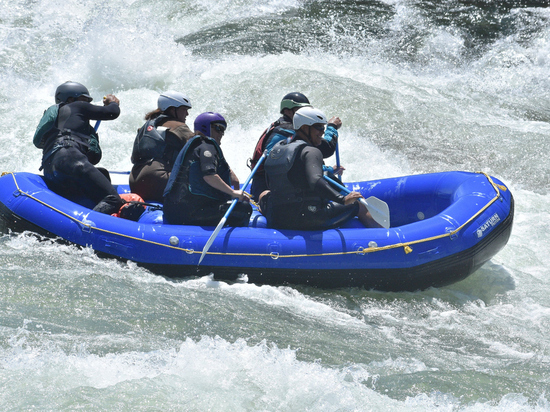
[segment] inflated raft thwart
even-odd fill
[[[507,242],[511,232],[514,212],[512,194],[502,182],[483,173],[444,172],[353,183],[346,186],[350,189],[361,192],[365,197],[374,196],[388,203],[390,209],[391,225],[390,229],[366,229],[355,219],[345,227],[323,231],[298,231],[266,228],[265,218],[257,212],[252,215],[249,227],[236,228],[224,227],[217,236],[201,264],[197,266],[203,248],[213,231],[213,227],[168,225],[162,224],[162,212],[153,208],[142,215],[139,223],[98,213],[65,199],[50,191],[40,176],[28,173],[8,173],[0,178],[0,215],[6,227],[14,231],[31,230],[44,235],[57,237],[111,256],[133,261],[157,273],[170,277],[202,276],[213,273],[216,279],[234,280],[241,276],[256,284],[303,284],[327,288],[358,287],[388,291],[409,291],[447,285],[465,278],[494,256]],[[128,186],[118,186],[119,193],[128,192]]]

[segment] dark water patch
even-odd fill
[[[176,41],[190,47],[194,54],[204,55],[231,54],[274,54],[289,52],[298,54],[317,48],[327,51],[336,46],[343,46],[336,40],[348,36],[356,41],[360,41],[386,33],[385,25],[393,15],[393,7],[380,2],[355,1],[343,0],[331,2],[308,2],[300,8],[293,8],[281,13],[276,13],[258,18],[245,18],[215,27],[210,27],[179,39]]]
[[[445,60],[455,65],[460,65],[481,57],[495,42],[511,36],[519,44],[528,45],[543,34],[548,26],[549,18],[538,12],[538,8],[549,7],[547,2],[521,1],[420,1],[411,3],[390,5],[380,2],[342,0],[338,1],[307,2],[303,7],[263,16],[230,21],[218,26],[212,26],[180,38],[176,41],[189,47],[195,55],[214,56],[226,54],[249,55],[279,54],[285,52],[299,54],[317,50],[344,55],[373,55],[396,63],[423,64],[435,58]],[[447,52],[445,41],[461,44],[458,52]],[[443,35],[447,37],[439,47],[431,47],[435,37]]]

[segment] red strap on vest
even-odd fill
[[[255,148],[252,158],[251,158],[248,166],[252,170],[255,166],[263,154],[265,150],[266,142],[266,138],[276,126],[274,122],[265,130],[259,139]]]

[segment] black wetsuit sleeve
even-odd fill
[[[323,162],[323,157],[320,150],[311,146],[303,148],[300,158],[304,165],[306,178],[309,189],[315,191],[321,198],[332,200],[339,203],[344,203],[344,196],[337,191],[327,182],[323,176],[323,172],[322,168]]]
[[[112,120],[117,118],[120,113],[119,105],[113,102],[106,106],[102,106],[94,105],[90,103],[81,101],[76,101],[71,103],[61,106],[59,110],[58,121],[58,127],[61,129],[69,129],[74,132],[86,134],[90,134],[90,120]]]
[[[218,164],[218,154],[216,148],[212,145],[207,143],[203,143],[197,147],[197,153],[200,160],[200,165],[201,171],[204,176],[217,174]]]
[[[113,120],[117,118],[120,114],[120,109],[119,105],[115,102],[111,102],[106,106],[95,105],[87,102],[82,102],[78,101],[71,104],[77,105],[76,109],[86,118],[92,120]]]

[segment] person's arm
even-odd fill
[[[318,147],[321,151],[324,158],[328,158],[334,154],[338,143],[338,129],[342,126],[342,121],[338,117],[334,117],[329,120],[323,139],[321,143]]]
[[[81,113],[87,118],[91,120],[113,120],[117,118],[120,114],[120,109],[118,101],[119,100],[115,97],[109,94],[104,101],[105,106],[100,106],[96,105],[86,102],[80,102],[78,101],[70,104],[76,105],[80,105],[82,110]],[[112,98],[109,98],[110,95]]]
[[[234,189],[239,190],[240,188],[240,183],[238,178],[235,173],[231,170],[230,171],[230,177],[231,185],[232,185]]]
[[[233,198],[237,198],[241,201],[247,201],[249,198],[244,194],[242,190],[233,190],[217,173],[219,156],[216,149],[212,144],[204,143],[198,148],[199,154],[201,172],[206,183],[215,189],[232,197]]]
[[[184,145],[187,141],[195,135],[185,123],[174,121],[168,121],[161,125],[168,128],[167,133],[167,139],[174,140],[178,141]]]
[[[330,174],[334,175],[335,174],[341,175],[345,170],[345,168],[344,167],[340,165],[339,167],[338,165],[330,166],[324,165],[323,167],[323,171]]]
[[[203,176],[204,180],[213,188],[222,192],[232,197],[232,198],[237,198],[240,202],[249,201],[249,197],[244,194],[242,190],[234,190],[224,182],[218,174],[208,175]]]
[[[301,159],[304,165],[306,177],[309,188],[317,193],[320,197],[334,201],[338,203],[344,203],[344,196],[331,186],[323,177],[322,158],[322,152],[316,148],[310,146],[305,148],[304,148],[301,154]]]
[[[168,121],[161,125],[168,128],[165,135],[165,141],[167,146],[167,151],[172,150],[177,154],[185,145],[189,139],[190,139],[195,135],[189,128],[185,123],[173,121]]]

